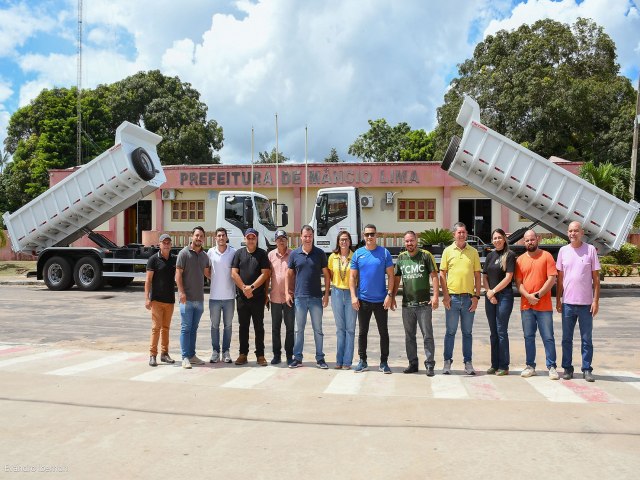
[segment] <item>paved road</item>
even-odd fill
[[[596,383],[588,384],[581,379],[553,382],[542,376],[532,378],[454,375],[449,377],[401,374],[406,362],[400,312],[391,313],[391,364],[394,374],[321,371],[311,366],[300,369],[215,364],[188,370],[165,365],[152,369],[146,365],[149,316],[141,302],[141,290],[54,293],[38,286],[0,286],[0,403],[4,416],[0,428],[0,470],[61,468],[65,478],[221,477],[225,478],[291,476],[302,478],[409,478],[429,476],[433,478],[510,478],[519,473],[541,477],[562,474],[587,478],[635,478],[640,464],[640,403],[639,322],[633,320],[640,305],[638,295],[628,290],[603,299],[596,325]],[[474,362],[481,373],[488,366],[488,330],[483,312],[477,314],[474,330]],[[512,367],[517,374],[525,358],[517,312],[511,324]],[[330,310],[325,317],[325,352],[331,361],[336,348]],[[445,314],[441,308],[434,316],[439,367]],[[198,353],[208,357],[208,320],[203,318]],[[370,359],[377,357],[377,332],[370,330]],[[173,355],[178,356],[178,328],[174,328],[171,338]],[[307,331],[307,352],[313,348],[311,332]],[[455,355],[459,359],[461,338],[457,339]]]

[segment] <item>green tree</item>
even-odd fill
[[[462,129],[455,122],[464,94],[469,94],[477,100],[481,108],[483,123],[544,157],[555,155],[570,160],[629,164],[632,131],[630,124],[635,107],[635,92],[629,80],[619,74],[615,44],[602,28],[589,20],[578,19],[572,26],[548,19],[544,19],[511,31],[502,30],[487,37],[476,46],[473,57],[459,65],[459,76],[452,80],[443,105],[438,110],[438,123],[435,136],[435,158],[441,160],[452,135],[460,135]]]
[[[262,152],[259,152],[259,159],[254,163],[259,164],[267,164],[284,163],[289,161],[290,159],[281,152],[276,153],[275,146],[270,153],[266,151]]]
[[[110,86],[106,95],[112,112],[113,122],[116,126],[126,119],[162,136],[164,141],[158,145],[158,152],[163,164],[203,164],[220,163],[219,155],[213,153],[223,148],[223,130],[215,120],[206,120],[208,108],[200,99],[200,94],[189,83],[183,82],[177,77],[168,77],[161,74],[159,70],[140,72]]]
[[[420,129],[418,130],[412,130],[406,134],[407,140],[405,146],[400,153],[400,157],[402,161],[432,161],[434,158],[435,148],[435,144],[434,140],[435,136],[435,131],[427,133],[424,130]]]
[[[601,163],[597,165],[592,162],[586,162],[581,167],[579,173],[580,177],[588,181],[597,187],[605,191],[626,202],[630,201],[631,197],[629,191],[630,169],[609,163]]]
[[[336,148],[331,148],[330,154],[324,159],[325,164],[326,163],[337,163],[341,162],[341,160],[338,155]]]
[[[10,154],[0,147],[0,175],[4,171],[4,167],[8,164],[10,160]]]
[[[407,135],[411,130],[410,126],[404,122],[399,123],[394,127],[390,126],[384,118],[376,120],[369,120],[370,129],[365,133],[360,135],[352,145],[348,148],[348,153],[361,159],[366,162],[396,162],[401,160],[401,152],[408,144],[409,140]]]

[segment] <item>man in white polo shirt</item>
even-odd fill
[[[215,246],[209,249],[207,253],[211,262],[211,280],[209,306],[211,325],[212,354],[209,363],[215,363],[222,359],[226,363],[231,363],[230,346],[232,331],[232,324],[235,306],[235,285],[231,276],[231,266],[236,250],[231,246],[227,244],[228,240],[226,228],[219,227],[215,232]],[[220,354],[220,335],[219,331],[221,315],[223,323],[222,356]]]

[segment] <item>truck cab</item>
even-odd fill
[[[245,246],[244,233],[246,229],[252,227],[258,231],[258,246],[266,250],[275,248],[273,237],[277,228],[283,227],[288,224],[288,211],[287,206],[273,203],[266,197],[258,193],[245,191],[223,191],[218,193],[216,220],[217,227],[222,227],[227,230],[230,245],[237,249]],[[273,213],[277,208],[281,208],[282,225],[276,225]]]
[[[316,199],[316,203],[310,224],[315,230],[315,243],[317,247],[329,254],[334,248],[338,233],[342,231],[348,231],[351,235],[354,246],[359,244],[361,240],[362,225],[359,192],[356,187],[334,187],[319,190]]]

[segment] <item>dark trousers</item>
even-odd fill
[[[275,356],[280,356],[282,351],[281,334],[281,328],[283,321],[285,326],[285,339],[284,346],[287,359],[292,358],[293,354],[294,337],[295,317],[294,308],[284,303],[271,303],[272,335],[272,340],[273,352]]]
[[[242,297],[237,297],[237,308],[239,323],[239,353],[247,355],[249,352],[249,328],[252,318],[254,327],[255,341],[255,352],[256,356],[264,356],[264,314],[265,300],[263,296],[250,298]]]
[[[380,337],[381,362],[387,362],[389,354],[388,312],[383,306],[383,303],[373,303],[360,300],[360,307],[358,311],[358,322],[359,326],[358,343],[358,353],[361,360],[367,361],[367,339],[371,316],[374,315]]]

